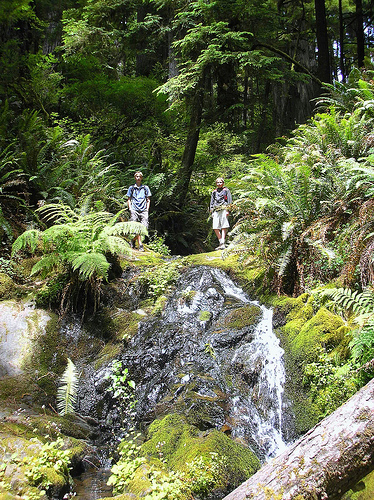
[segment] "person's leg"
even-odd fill
[[[223,244],[225,243],[225,239],[229,228],[226,227],[221,229],[221,243]]]
[[[219,229],[214,229],[214,231],[220,243],[221,237],[221,233]]]
[[[148,229],[148,211],[144,211],[139,213],[139,222],[143,225]],[[137,235],[138,242],[138,246],[140,251],[144,251],[144,248],[142,243],[141,234]]]

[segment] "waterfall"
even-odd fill
[[[205,266],[198,266],[187,271],[181,277],[161,316],[157,318],[145,319],[139,323],[138,333],[123,352],[121,358],[137,385],[137,403],[136,418],[139,424],[151,422],[155,417],[175,412],[184,414],[189,422],[203,430],[211,428],[224,429],[234,437],[246,442],[264,462],[284,449],[285,443],[282,437],[282,403],[285,378],[283,362],[283,351],[272,328],[272,310],[252,300],[223,271]],[[255,309],[258,318],[254,323],[246,322],[247,310]],[[240,319],[239,323],[231,320],[237,314]]]
[[[220,281],[226,294],[236,298],[245,303],[257,305],[261,308],[262,317],[256,327],[253,338],[250,343],[245,344],[235,351],[231,362],[232,366],[240,355],[245,357],[247,368],[260,364],[261,368],[256,386],[250,389],[246,398],[242,396],[236,396],[233,400],[233,406],[230,413],[230,418],[236,421],[236,427],[233,434],[237,436],[246,436],[248,424],[252,429],[252,436],[263,451],[265,458],[270,458],[285,450],[286,444],[282,437],[282,405],[285,376],[283,357],[284,352],[277,337],[273,331],[272,322],[272,310],[267,308],[256,301],[249,300],[246,294],[229,279],[222,271],[215,269],[214,273]],[[255,401],[260,401],[262,405],[257,405]]]

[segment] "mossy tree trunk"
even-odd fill
[[[295,443],[289,446],[287,450],[264,466],[248,480],[223,499],[225,500],[240,500],[244,499],[267,500],[300,500],[337,500],[368,473],[373,469],[374,449],[374,379],[337,410],[314,427]]]

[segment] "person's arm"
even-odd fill
[[[127,202],[128,208],[131,212],[131,198],[128,198]]]
[[[146,210],[149,211],[150,205],[150,198],[148,195],[147,200],[147,206]]]

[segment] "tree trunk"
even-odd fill
[[[325,5],[325,0],[315,0],[316,28],[316,32],[318,51],[318,76],[321,81],[327,83],[331,83],[331,73],[329,51],[329,44],[327,30],[326,12]]]
[[[373,469],[374,449],[374,378],[363,388],[332,414],[319,423],[296,442],[288,447],[283,453],[265,465],[254,475],[239,487],[224,498],[224,500],[294,500],[298,499],[309,500],[337,500],[368,473]]]
[[[203,98],[202,91],[197,90],[195,95],[191,100],[188,108],[190,112],[190,121],[180,169],[178,174],[180,179],[179,186],[179,194],[177,201],[177,205],[181,208],[184,204],[190,181],[193,170],[193,165],[194,161],[199,138],[202,114],[203,106]]]
[[[343,17],[342,0],[339,0],[339,34],[340,56],[340,69],[342,77],[342,81],[345,82],[346,78],[345,71],[344,48],[344,26]]]
[[[356,28],[357,50],[357,56],[358,60],[357,62],[358,68],[362,68],[364,65],[365,50],[364,41],[363,13],[362,8],[362,0],[356,0]]]

